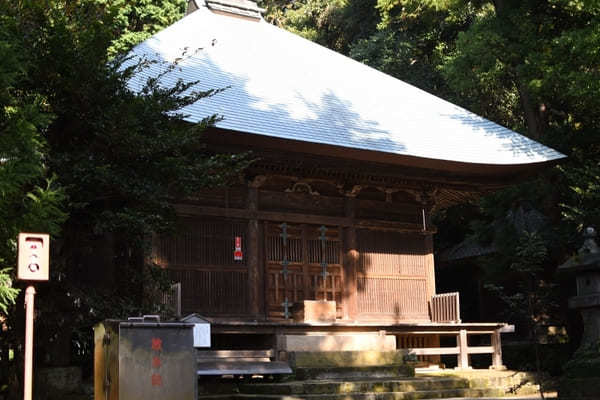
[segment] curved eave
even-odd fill
[[[348,147],[288,139],[284,139],[270,136],[230,130],[219,128],[211,128],[206,134],[207,142],[227,148],[232,148],[236,146],[259,152],[266,150],[290,153],[306,154],[379,164],[379,165],[409,169],[415,171],[414,176],[424,175],[428,176],[439,174],[441,178],[447,175],[457,178],[462,177],[466,183],[487,183],[491,186],[503,186],[516,183],[560,162],[565,156],[545,161],[519,164],[492,164],[461,162],[428,158]]]

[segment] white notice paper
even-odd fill
[[[211,347],[211,338],[210,323],[195,323],[193,330],[194,343],[194,347]]]

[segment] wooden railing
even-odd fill
[[[430,302],[431,322],[448,322],[461,323],[460,314],[459,292],[453,292],[452,293],[438,294],[432,297]]]
[[[469,358],[471,354],[492,354],[492,363],[491,368],[496,369],[505,369],[502,362],[502,355],[500,334],[503,332],[514,332],[514,326],[509,325],[488,333],[491,335],[491,346],[469,346],[467,336],[469,333],[476,334],[480,334],[483,332],[468,332],[467,329],[460,329],[456,334],[456,339],[457,345],[453,347],[421,348],[414,348],[406,349],[408,353],[417,356],[450,355],[455,355],[457,358],[457,369],[470,369]]]

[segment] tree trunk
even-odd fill
[[[517,75],[517,87],[519,94],[523,111],[524,113],[529,137],[536,140],[540,140],[543,136],[545,123],[543,117],[544,109],[544,105],[534,103],[531,98],[528,90],[525,84],[521,78]]]

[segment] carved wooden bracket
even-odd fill
[[[319,195],[319,193],[315,191],[314,192],[312,188],[308,183],[300,181],[295,183],[294,183],[292,187],[285,190],[285,192],[300,193],[308,193],[312,195],[317,196]]]
[[[349,190],[345,190],[345,186],[338,187],[340,188],[340,193],[348,197],[354,198],[357,197],[360,192],[364,187],[360,185],[355,185]]]
[[[437,197],[439,193],[439,188],[431,186],[425,186],[418,190],[406,190],[406,192],[412,194],[415,198],[422,206],[425,210],[430,211],[434,210],[437,204]]]
[[[381,187],[377,187],[378,190],[385,193],[386,196],[385,200],[387,203],[391,203],[392,201],[392,196],[393,194],[401,190],[394,188]]]

